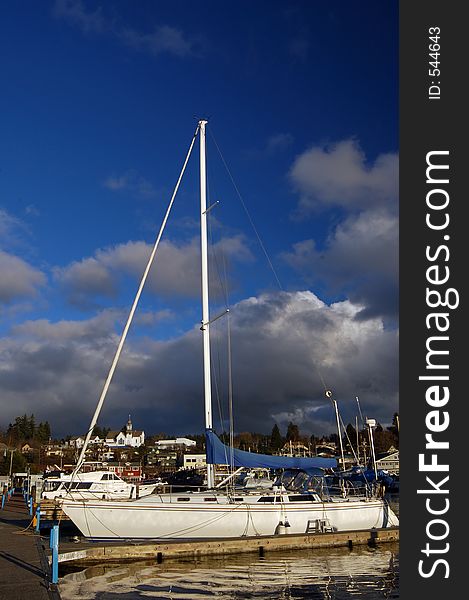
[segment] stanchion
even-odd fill
[[[51,577],[52,576],[51,582],[54,584],[58,584],[58,556],[59,534],[59,525],[55,525],[51,528],[50,539],[50,546],[52,553]]]
[[[36,510],[36,516],[35,531],[38,533],[40,533],[40,504],[38,504]]]

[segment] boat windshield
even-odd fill
[[[290,491],[305,491],[309,489],[309,482],[312,478],[312,476],[302,470],[293,470],[289,469],[284,471],[276,480],[275,485],[282,486],[286,489]]]
[[[62,482],[59,480],[54,481],[45,479],[43,483],[43,491],[45,492],[49,492],[56,491],[59,487]]]

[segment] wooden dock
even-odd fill
[[[53,524],[58,522],[63,523],[70,522],[69,518],[62,510],[59,502],[53,499],[41,499],[39,503],[40,511],[40,522],[41,528],[50,528]]]
[[[41,538],[31,526],[32,518],[29,513],[23,494],[19,492],[13,494],[0,512],[0,599],[17,600],[23,600],[28,597],[35,600],[61,600],[56,587],[51,582],[50,571],[48,559],[49,552],[47,538]]]
[[[76,566],[85,566],[107,562],[117,563],[150,559],[160,562],[167,559],[192,558],[207,556],[247,553],[257,553],[262,556],[268,552],[285,550],[326,548],[327,547],[352,547],[356,545],[373,545],[390,542],[397,542],[399,538],[399,527],[392,528],[308,534],[294,534],[271,536],[244,537],[240,539],[216,539],[212,540],[172,541],[157,543],[109,543],[101,545],[87,542],[77,543],[60,543],[58,562]]]

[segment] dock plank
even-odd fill
[[[0,600],[23,600],[27,598],[38,600],[60,600],[60,596],[55,586],[50,583],[50,575],[47,558],[46,540],[35,534],[30,526],[31,518],[27,509],[22,493],[13,494],[0,513]]]

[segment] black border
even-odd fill
[[[465,243],[469,236],[465,206],[469,201],[469,196],[463,186],[469,169],[466,165],[469,104],[463,91],[466,75],[462,58],[467,38],[467,23],[463,15],[463,3],[430,1],[421,3],[401,1],[399,5],[400,62],[400,364],[400,597],[406,600],[420,596],[426,600],[465,596],[465,565],[467,528],[465,469],[463,462],[466,450],[465,439],[469,430],[465,407],[468,402],[464,376],[469,369],[465,344],[469,327],[463,323],[466,293],[465,260],[469,253]],[[427,541],[426,526],[433,517],[426,510],[425,495],[417,494],[417,490],[429,487],[418,467],[418,455],[425,451],[426,415],[431,409],[426,402],[425,393],[428,383],[418,379],[426,370],[426,341],[429,333],[424,320],[429,311],[426,301],[426,270],[429,265],[425,255],[426,245],[434,247],[446,242],[450,250],[448,265],[450,269],[450,282],[446,285],[458,289],[460,300],[459,308],[450,311],[449,350],[450,399],[447,408],[450,418],[450,427],[439,437],[449,441],[449,449],[439,452],[439,462],[448,462],[450,508],[444,516],[449,526],[449,535],[443,542],[433,542],[433,547],[442,547],[444,542],[450,543],[448,553],[431,556],[447,559],[449,566],[449,577],[445,579],[446,569],[441,564],[431,577],[425,578],[418,573],[419,560],[426,559],[426,570],[431,562],[421,551]],[[434,150],[449,150],[449,185],[445,186],[450,195],[450,224],[445,232],[451,239],[443,243],[443,232],[430,231],[425,222],[427,210],[426,154]],[[441,75],[437,78],[429,76],[429,27],[439,27],[441,31],[440,65]],[[440,82],[441,94],[439,99],[429,99],[428,88],[435,80]],[[440,480],[444,473],[435,473],[435,480]]]

